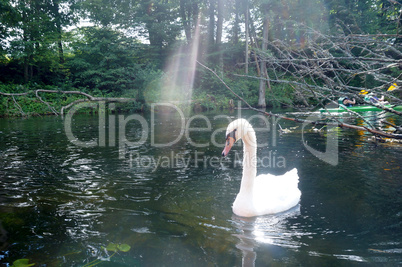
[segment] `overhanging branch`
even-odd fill
[[[23,112],[19,105],[16,102],[14,98],[16,96],[26,96],[30,94],[35,94],[35,97],[39,99],[39,101],[43,103],[51,110],[54,115],[59,115],[55,108],[47,102],[43,100],[39,93],[70,94],[75,94],[84,96],[87,98],[76,100],[62,107],[61,106],[60,114],[63,116],[65,110],[80,102],[100,101],[111,102],[115,102],[124,103],[136,101],[136,98],[125,98],[103,97],[95,97],[83,92],[79,91],[69,91],[53,90],[41,89],[32,90],[27,92],[21,93],[8,93],[0,92],[0,95],[7,96],[11,96],[22,112]]]
[[[314,125],[318,125],[322,126],[326,125],[352,129],[356,130],[365,131],[375,135],[376,136],[380,136],[390,138],[398,139],[402,139],[402,134],[389,133],[381,130],[368,128],[363,126],[358,126],[340,122],[333,122],[313,121],[304,119],[296,118],[292,118],[282,115],[274,113],[261,110],[253,107],[245,100],[233,91],[223,80],[217,73],[203,64],[197,61],[198,64],[214,74],[223,84],[230,92],[246,105],[249,109],[265,115],[279,118],[299,123],[306,123]]]

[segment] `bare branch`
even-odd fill
[[[17,104],[22,114],[23,112],[21,108],[15,100],[13,96],[25,96],[30,94],[35,93],[36,98],[47,106],[55,115],[59,115],[55,108],[53,107],[47,102],[43,100],[39,93],[47,93],[68,94],[75,94],[82,95],[86,97],[86,99],[79,99],[74,101],[67,105],[62,107],[59,113],[63,116],[65,110],[80,102],[96,101],[115,102],[124,103],[136,101],[136,98],[124,98],[102,97],[94,97],[86,93],[79,91],[67,91],[55,90],[39,89],[34,90],[22,93],[8,93],[0,92],[0,95],[7,96],[11,96],[13,99],[15,104]]]
[[[24,116],[26,116],[25,112],[23,111],[21,107],[17,102],[18,101],[16,101],[14,96],[12,96],[12,98],[15,104],[20,111],[20,113]]]
[[[39,91],[42,91],[40,90],[36,90],[35,93],[36,97],[43,103],[47,105],[50,110],[56,115],[58,115],[57,111],[51,106],[50,105],[50,104],[42,99],[38,94]]]
[[[30,92],[20,93],[8,93],[0,92],[0,95],[9,96],[22,96],[30,94],[28,93]]]
[[[219,79],[228,90],[240,100],[250,109],[263,114],[267,116],[271,116],[280,118],[286,120],[293,121],[299,123],[308,123],[314,125],[319,125],[323,126],[327,125],[340,127],[343,128],[347,128],[357,130],[365,131],[378,136],[397,139],[402,139],[402,134],[391,133],[376,129],[374,127],[370,128],[363,126],[352,125],[338,121],[334,122],[317,121],[313,121],[304,119],[296,118],[291,118],[283,115],[277,114],[252,107],[250,104],[237,94],[220,78],[218,74],[203,64],[197,61],[197,63],[211,72]],[[307,86],[302,83],[299,84]],[[247,76],[245,75],[239,75],[242,76]],[[256,76],[252,78],[257,78]]]

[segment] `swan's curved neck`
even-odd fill
[[[243,172],[240,190],[239,194],[246,193],[251,193],[253,189],[254,184],[254,180],[256,176],[257,170],[256,172],[257,157],[256,159],[257,145],[256,138],[254,130],[251,128],[243,138],[243,153],[244,151],[243,158]]]

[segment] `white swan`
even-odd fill
[[[260,175],[256,177],[256,172],[257,159],[256,155],[257,145],[255,131],[247,120],[243,119],[237,119],[228,125],[226,133],[226,141],[222,156],[226,156],[235,142],[242,138],[243,142],[243,171],[240,190],[234,202],[232,207],[234,214],[244,217],[251,217],[260,215],[277,213],[285,211],[298,204],[300,200],[301,193],[298,187],[298,183],[299,179],[296,168],[280,176],[275,176],[270,174]]]

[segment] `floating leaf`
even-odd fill
[[[113,243],[109,243],[107,247],[105,248],[106,247],[101,247],[104,248],[108,251],[111,251],[116,252],[118,249],[118,245]]]
[[[131,249],[130,245],[126,244],[122,244],[118,246],[118,249],[123,252],[127,252]]]
[[[131,249],[130,245],[126,244],[120,244],[120,245],[113,243],[109,243],[107,247],[100,247],[103,249],[107,249],[105,250],[110,251],[116,252],[118,251],[127,252]]]
[[[35,265],[35,263],[33,263],[29,264],[29,259],[19,259],[15,261],[14,261],[12,266],[10,267],[26,267]]]

